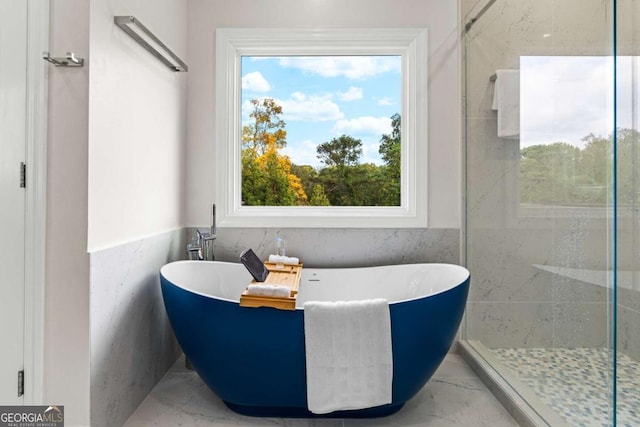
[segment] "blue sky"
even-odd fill
[[[371,162],[381,164],[378,148],[381,135],[391,133],[391,115],[401,112],[401,58],[397,56],[326,56],[306,57],[296,56],[292,57],[243,57],[241,65],[242,85],[243,124],[247,123],[251,109],[250,99],[273,98],[283,109],[282,119],[286,122],[287,146],[283,151],[296,164],[303,165],[322,166],[316,156],[316,146],[344,134],[360,139],[363,144],[362,163]]]

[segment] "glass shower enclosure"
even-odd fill
[[[465,187],[464,262],[471,273],[472,281],[460,350],[493,386],[503,403],[513,406],[516,418],[524,425],[577,426],[640,426],[640,340],[639,223],[639,186],[638,110],[640,67],[640,5],[632,0],[462,0],[464,55],[464,155]]]

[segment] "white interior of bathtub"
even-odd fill
[[[469,276],[469,272],[464,267],[448,264],[409,264],[373,267],[323,269],[307,268],[303,270],[297,301],[297,307],[301,308],[305,301],[345,301],[384,298],[391,303],[415,299],[444,292],[464,282]],[[161,271],[164,277],[176,285],[202,295],[237,302],[240,295],[253,278],[241,264],[221,262],[191,261],[178,261],[164,266]]]

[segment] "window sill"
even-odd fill
[[[427,220],[426,215],[420,215],[399,207],[303,207],[298,206],[294,207],[242,207],[233,212],[226,212],[218,217],[218,227],[246,227],[250,228],[267,227],[318,228],[423,228],[427,226]]]

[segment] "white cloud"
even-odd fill
[[[387,117],[377,117],[365,116],[349,120],[338,120],[332,130],[336,134],[359,135],[366,134],[380,136],[383,134],[390,134],[392,130],[391,119]]]
[[[242,104],[242,109],[241,107],[242,113],[242,125],[246,125],[249,118],[250,113],[252,112],[254,107],[250,100],[245,100]]]
[[[309,95],[299,92],[293,92],[288,99],[278,99],[274,98],[275,103],[283,108],[281,117],[285,122],[294,121],[319,122],[341,120],[344,116],[339,107],[332,99],[332,95]],[[243,125],[247,124],[254,109],[253,105],[249,100],[245,100],[242,105],[242,119]]]
[[[276,99],[275,102],[283,108],[283,119],[286,121],[309,121],[313,122],[339,120],[343,118],[344,116],[339,107],[332,99],[331,95],[309,95],[299,92],[295,92],[291,94],[289,99]]]
[[[287,146],[282,149],[282,154],[289,156],[293,163],[299,165],[309,165],[316,168],[325,166],[317,157],[317,147],[319,144],[311,140],[305,140],[299,143],[289,142]],[[379,165],[383,164],[379,154],[379,143],[373,139],[370,141],[362,140],[362,155],[360,159],[360,163],[373,163]]]
[[[400,57],[392,56],[316,56],[310,57],[293,56],[289,57],[280,57],[279,64],[284,67],[301,69],[306,72],[314,74],[318,74],[324,77],[335,77],[342,76],[354,80],[369,77],[388,72],[400,72],[401,68]]]
[[[580,139],[591,133],[608,137],[613,128],[612,117],[612,98],[611,81],[612,65],[609,57],[557,57],[523,57],[521,62],[520,83],[520,142],[522,147],[538,144],[547,144],[557,142],[566,142],[579,147],[585,145]]]
[[[309,165],[315,167],[321,166],[322,164],[317,157],[317,153],[316,148],[318,144],[310,140],[305,140],[297,144],[288,143],[286,147],[282,149],[282,153],[290,157],[291,161],[295,164],[300,165]],[[293,145],[297,145],[294,149]]]
[[[353,86],[350,86],[348,90],[345,92],[338,92],[338,96],[341,101],[347,102],[362,99],[363,97],[363,92],[362,88]]]
[[[394,105],[394,103],[391,97],[384,97],[382,98],[381,98],[376,101],[376,105],[381,106],[389,106]]]
[[[384,163],[380,157],[379,151],[380,143],[378,142],[372,142],[362,141],[363,143],[362,148],[363,152],[360,161],[362,163],[373,163],[377,165],[381,165]]]
[[[252,91],[259,92],[263,93],[271,90],[271,86],[267,80],[263,76],[259,71],[255,71],[247,74],[242,77],[242,89]]]

